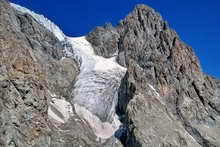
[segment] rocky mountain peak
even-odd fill
[[[97,27],[84,37],[68,37],[54,24],[42,16],[27,9],[4,0],[0,0],[0,134],[0,146],[20,146],[24,147],[35,146],[66,146],[87,147],[91,146],[114,147],[124,146],[129,147],[161,146],[166,147],[219,147],[220,143],[220,96],[219,81],[203,73],[198,60],[192,49],[182,41],[175,31],[171,29],[166,21],[153,9],[145,5],[137,5],[131,13],[114,28],[110,23]]]
[[[140,5],[136,5],[133,11],[125,18],[123,22],[126,24],[135,25],[135,24],[142,25],[144,31],[147,31],[147,27],[154,29],[157,29],[157,26],[160,31],[162,26],[163,28],[163,22],[162,18],[159,13],[155,12],[155,10],[146,5],[142,4]]]
[[[96,29],[89,34],[87,38],[95,47],[94,41],[95,42],[108,42],[108,39],[103,41],[103,38],[109,37],[115,42],[111,42],[111,46],[114,46],[114,50],[110,47],[108,43],[104,43],[96,48],[101,48],[106,53],[105,56],[111,56],[108,52],[118,53],[117,61],[123,66],[128,68],[127,73],[123,81],[126,86],[122,86],[119,95],[119,103],[118,110],[121,115],[127,115],[127,121],[124,121],[125,126],[133,126],[134,128],[130,130],[130,135],[126,136],[128,142],[124,141],[124,144],[132,146],[131,144],[139,144],[133,136],[139,137],[146,141],[143,136],[148,135],[154,135],[143,131],[139,131],[135,132],[133,129],[138,126],[141,125],[141,121],[136,121],[142,118],[138,115],[146,115],[141,112],[144,110],[148,110],[152,113],[155,111],[142,104],[151,103],[157,107],[158,104],[163,105],[165,109],[181,122],[185,131],[191,135],[196,141],[196,142],[193,146],[197,143],[201,145],[214,145],[215,143],[202,136],[201,128],[197,126],[198,124],[207,125],[210,127],[210,123],[216,124],[216,120],[212,119],[218,112],[216,97],[218,97],[216,84],[213,78],[203,74],[198,59],[190,46],[186,45],[179,37],[175,31],[170,28],[167,22],[163,20],[159,13],[155,12],[155,10],[145,5],[137,5],[133,11],[123,20],[119,24],[116,28],[112,28],[98,27],[105,31],[105,33],[100,33],[100,29]],[[148,93],[153,90],[158,97],[159,95],[158,102],[149,102],[150,97],[155,97]],[[138,133],[145,134],[140,137]],[[149,130],[143,127],[142,130]],[[151,122],[148,127],[152,127]],[[97,55],[101,52],[97,51]],[[133,119],[128,116],[134,117]],[[149,115],[150,118],[152,114]],[[156,119],[155,121],[160,121]]]

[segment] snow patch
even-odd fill
[[[48,110],[48,114],[49,118],[50,118],[55,121],[59,123],[63,123],[67,122],[69,118],[73,115],[73,112],[71,104],[63,99],[60,99],[52,98],[51,102],[50,102]]]
[[[148,84],[149,87],[153,90],[156,95],[156,99],[163,105],[166,106],[166,103],[164,99],[162,99],[160,95],[155,89],[152,85]]]
[[[48,110],[48,115],[50,119],[59,123],[65,123],[63,119],[61,118],[51,110],[51,107],[49,107]]]
[[[155,93],[159,98],[160,96],[160,95],[151,84],[148,84],[148,85]]]
[[[53,98],[57,98],[57,95],[54,93],[52,93],[48,90],[49,95]]]
[[[119,127],[121,124],[119,120],[118,120],[116,115],[113,122],[113,123],[106,122],[102,122],[96,115],[94,115],[89,111],[85,108],[78,105],[79,104],[74,104],[75,109],[77,114],[83,119],[85,119],[85,121],[89,123],[89,124],[92,128],[94,132],[97,137],[103,139],[107,139],[114,135],[115,131],[119,129]]]

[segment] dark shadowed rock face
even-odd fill
[[[88,122],[76,113],[74,107],[74,101],[71,101],[80,72],[80,63],[70,58],[63,58],[65,54],[64,49],[72,46],[66,42],[62,42],[51,32],[30,15],[13,9],[7,1],[0,0],[0,146],[7,147],[27,147],[31,146],[38,147],[103,147],[117,147],[121,146],[132,147],[220,147],[220,81],[202,73],[199,62],[192,49],[181,41],[176,32],[170,28],[160,15],[151,8],[144,5],[139,5],[115,28],[108,24],[103,27],[98,27],[88,34],[86,38],[91,44],[96,55],[108,58],[115,57],[118,63],[127,69],[127,73],[122,80],[119,90],[117,88],[109,94],[118,97],[116,111],[122,124],[112,137],[104,140],[97,138],[96,133],[91,127],[95,125]],[[68,115],[59,109],[63,104],[70,106]],[[103,74],[102,79],[110,79]],[[102,121],[104,127],[110,125]],[[120,139],[121,143],[117,142],[116,138]],[[99,129],[103,126],[95,126]]]

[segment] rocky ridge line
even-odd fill
[[[182,42],[177,34],[174,30],[170,29],[167,22],[163,20],[161,16],[150,7],[143,5],[139,5],[115,28],[108,24],[103,27],[98,27],[88,34],[87,38],[92,44],[96,50],[97,54],[107,57],[112,57],[116,52],[118,55],[118,62],[123,66],[127,67],[127,73],[121,86],[118,109],[119,114],[125,117],[124,124],[125,135],[122,139],[125,146],[146,146],[215,146],[219,146],[219,91],[215,79],[202,73],[199,62],[192,49],[192,48]]]
[[[181,41],[176,32],[168,27],[168,23],[163,20],[161,16],[150,7],[143,5],[138,5],[118,26],[114,27],[109,24],[96,28],[86,36],[87,41],[83,39],[79,42],[68,42],[66,37],[61,41],[57,35],[57,26],[41,16],[38,20],[33,12],[24,13],[11,7],[7,1],[0,0],[0,134],[0,146],[13,146],[70,147],[85,147],[89,146],[116,147],[120,146],[131,147],[152,146],[157,147],[220,147],[219,119],[220,119],[219,81],[202,73],[199,62],[192,49]],[[103,104],[113,103],[118,106],[110,112],[117,113],[122,124],[112,137],[105,139],[99,139],[90,120],[86,118],[94,115],[104,122],[113,122],[112,117],[109,117],[109,113],[103,113],[101,106],[107,106],[107,110],[111,110],[108,105],[94,105],[95,109],[90,109],[91,113],[77,114],[75,96],[76,84],[80,77],[83,62],[92,67],[88,69],[98,69],[98,64],[94,67],[93,60],[99,60],[100,58],[118,62],[122,66],[128,70],[121,81],[105,80],[115,76],[108,74],[113,72],[102,74],[101,79],[109,82],[101,82],[105,95],[111,95],[102,99]],[[86,41],[94,51],[91,60],[84,59],[75,52],[76,45]],[[115,85],[113,92],[108,87],[109,83]],[[92,78],[97,73],[91,72]],[[69,57],[66,51],[71,51]],[[90,114],[83,118],[84,114]],[[87,86],[83,84],[79,87]]]

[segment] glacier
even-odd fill
[[[35,20],[46,28],[56,36],[58,40],[64,44],[64,52],[65,56],[61,60],[65,58],[71,58],[79,64],[80,68],[80,72],[74,85],[74,88],[71,94],[72,99],[70,103],[72,104],[71,107],[74,107],[75,112],[84,120],[90,125],[98,139],[107,139],[114,135],[115,131],[119,129],[120,122],[116,113],[116,108],[118,101],[118,90],[121,83],[120,83],[125,74],[127,69],[119,65],[116,61],[116,57],[106,58],[96,55],[93,48],[91,44],[87,41],[85,36],[81,37],[69,37],[64,34],[59,27],[49,20],[42,15],[37,14],[27,9],[16,4],[11,3],[12,7],[21,12],[30,14]],[[58,123],[65,123],[71,117],[73,108],[70,108],[70,104],[64,100],[60,100],[53,97],[49,105],[48,113],[50,119]],[[56,115],[54,108],[63,115],[61,116]]]
[[[116,106],[117,102],[117,92],[120,85],[121,80],[125,74],[126,70],[125,68],[120,66],[115,60],[115,57],[109,58],[105,58],[100,56],[96,56],[91,45],[83,36],[78,38],[69,38],[70,42],[72,45],[72,51],[68,52],[73,52],[73,56],[77,56],[81,58],[80,73],[77,78],[75,85],[74,84],[75,88],[72,94],[74,98],[73,103],[79,104],[92,112],[96,115],[99,116],[102,121],[112,121],[113,119],[114,110]]]

